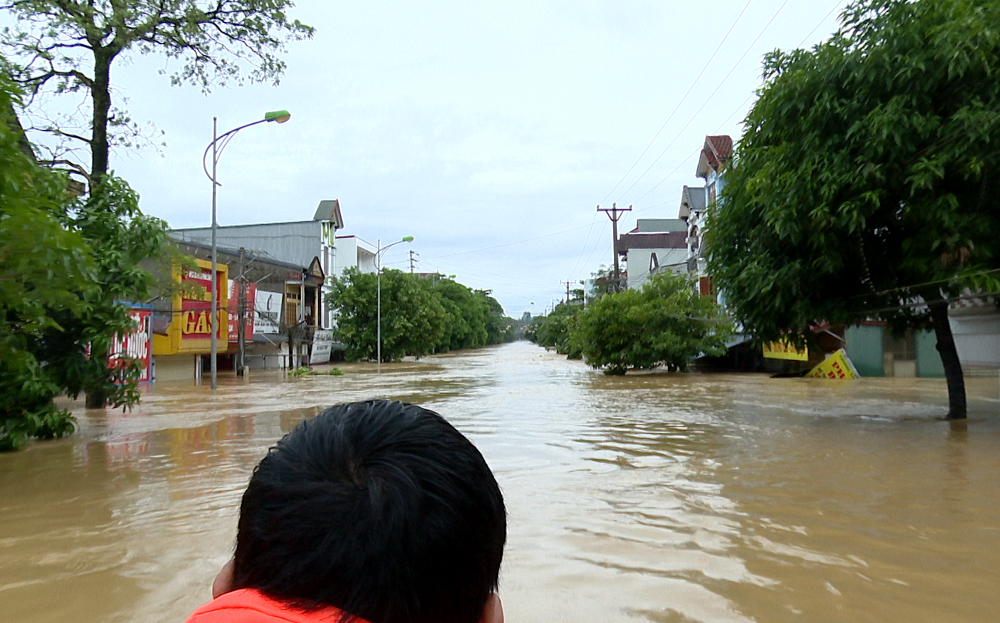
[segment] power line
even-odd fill
[[[697,84],[700,80],[709,66],[752,2],[752,0],[748,0],[739,14],[695,79],[646,147],[636,160],[616,184],[601,201],[603,204],[634,169],[671,120]]]
[[[654,190],[666,181],[700,151],[701,147],[695,149],[692,153],[645,193],[636,200],[636,203],[646,197]],[[749,100],[753,98],[752,92],[718,127],[715,131],[717,132],[728,123],[730,119],[740,111]]]
[[[801,47],[829,17],[830,15],[834,13],[839,6],[841,6],[842,2],[841,0],[838,0],[830,10],[821,20],[803,39],[800,43],[798,47],[802,48]]]
[[[668,145],[647,168],[626,190],[622,192],[619,201],[645,176],[679,138],[684,131],[704,109],[733,73],[738,67],[782,11],[790,0],[785,0],[775,13],[718,85],[716,87],[701,106],[688,121],[688,122]]]

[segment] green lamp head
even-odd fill
[[[406,236],[401,239],[402,242],[412,242],[414,239],[414,237],[412,236]]]
[[[286,110],[280,110],[274,111],[266,112],[264,116],[264,120],[268,122],[276,122],[280,124],[288,121],[291,117],[290,113]]]

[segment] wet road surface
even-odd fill
[[[936,379],[867,379],[851,383],[745,375],[656,374],[611,378],[527,343],[520,343],[385,367],[378,378],[372,366],[345,366],[345,376],[285,379],[277,372],[255,373],[248,382],[224,376],[215,395],[204,385],[158,383],[133,412],[76,410],[81,431],[66,439],[36,444],[0,458],[0,620],[21,623],[84,621],[179,622],[209,597],[211,579],[232,552],[238,502],[254,465],[283,433],[327,404],[383,396],[422,404],[442,413],[479,446],[503,487],[510,515],[509,543],[501,578],[501,593],[510,623],[574,622],[989,621],[1000,618],[1000,423],[996,378],[969,380],[971,421],[954,425],[937,419],[947,410],[944,382]]]

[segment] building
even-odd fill
[[[352,235],[336,236],[336,245],[334,251],[334,260],[327,274],[333,277],[340,277],[348,268],[357,267],[361,273],[376,273],[375,261],[376,247],[362,238]]]
[[[708,212],[716,207],[717,200],[725,184],[725,170],[731,156],[733,145],[732,139],[727,135],[706,136],[696,167],[696,176],[706,181],[703,187],[683,187],[678,217],[687,223],[688,237],[688,271],[694,274],[698,279],[700,293],[705,296],[716,296],[711,277],[708,273],[704,255],[703,237],[705,220]]]
[[[239,349],[239,318],[243,316],[245,364],[248,369],[297,367],[307,362],[329,361],[332,332],[322,329],[324,272],[316,256],[305,266],[276,260],[266,255],[242,249],[218,247],[217,268],[219,323],[217,337],[219,370],[234,370]],[[176,380],[199,379],[204,371],[208,370],[211,340],[211,246],[200,243],[178,243],[180,252],[196,258],[196,268],[186,270],[179,267],[169,269],[171,279],[180,286],[172,297],[153,300],[153,380]],[[166,269],[151,267],[162,276]]]
[[[340,274],[334,270],[336,254],[336,232],[345,226],[338,199],[320,201],[312,220],[273,223],[221,226],[216,227],[217,246],[233,249],[243,248],[261,258],[265,257],[298,266],[308,266],[317,257],[324,275]],[[211,245],[212,227],[174,229],[169,234],[177,241]],[[323,310],[321,327],[330,327],[333,321],[327,310]]]
[[[619,237],[615,249],[627,261],[627,289],[638,289],[653,275],[664,270],[680,273],[686,272],[688,251],[686,223],[680,219],[637,219],[635,228]]]

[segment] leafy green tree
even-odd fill
[[[443,278],[434,283],[431,288],[448,314],[441,343],[438,345],[437,352],[469,348],[480,348],[488,343],[487,321],[490,311],[484,298],[465,286],[451,279]]]
[[[85,314],[65,320],[64,331],[48,337],[46,357],[60,373],[62,382],[71,396],[85,392],[88,408],[100,408],[109,403],[116,407],[133,405],[140,400],[136,382],[139,370],[137,365],[127,365],[122,369],[108,370],[107,361],[114,336],[131,330],[132,322],[127,307],[121,303],[146,301],[160,293],[162,285],[140,265],[149,258],[166,258],[168,249],[167,224],[160,219],[142,214],[138,205],[139,197],[124,181],[108,175],[85,199],[77,202],[66,218],[67,227],[81,235],[93,250],[99,288],[84,298],[89,303]]]
[[[111,66],[130,53],[148,54],[159,53],[181,62],[171,77],[172,84],[195,83],[207,92],[212,85],[241,80],[248,65],[250,80],[278,82],[286,65],[278,56],[288,41],[312,37],[314,28],[288,18],[287,11],[295,5],[288,0],[27,0],[0,0],[0,8],[9,11],[17,22],[2,32],[0,43],[8,53],[15,78],[33,99],[44,93],[83,95],[90,118],[84,123],[78,120],[39,128],[90,151],[89,168],[67,159],[64,148],[53,155],[52,162],[65,165],[89,178],[92,185],[100,183],[109,170],[109,150],[113,145],[128,145],[141,136],[138,128],[124,109],[115,108],[112,99]]]
[[[630,369],[664,366],[671,370],[685,370],[691,360],[699,354],[720,355],[725,352],[725,342],[732,332],[731,324],[712,300],[696,293],[690,279],[668,272],[652,276],[641,290],[628,290],[603,296],[580,314],[568,340],[580,350],[586,362],[594,368],[603,368],[606,374],[623,375]]]
[[[58,217],[65,214],[70,200],[66,192],[66,178],[37,166],[21,147],[21,136],[11,105],[13,87],[0,75],[0,314],[3,318],[0,328],[0,450],[16,449],[31,437],[55,437],[73,431],[74,425],[68,412],[55,406],[53,399],[64,390],[56,368],[42,355],[40,346],[65,330],[66,319],[77,319],[89,312],[86,300],[98,290],[94,262],[82,236],[65,228]]]
[[[382,362],[395,361],[405,356],[419,357],[430,354],[445,334],[445,325],[448,315],[438,298],[432,292],[427,282],[402,271],[388,269],[382,271],[381,285],[382,301]],[[340,279],[333,279],[328,304],[338,311],[336,337],[346,345],[345,355],[349,361],[374,360],[377,356],[377,280],[375,274],[363,273],[352,267]]]
[[[558,353],[568,355],[572,358],[580,358],[580,351],[571,342],[570,337],[582,308],[578,306],[560,304],[547,315],[535,317],[532,321],[532,325],[526,333],[526,337],[541,346],[554,349]]]
[[[486,344],[497,344],[509,342],[517,339],[516,321],[506,316],[500,303],[491,296],[492,290],[474,290],[476,295],[487,310],[487,314],[485,322],[487,338]]]
[[[995,0],[857,0],[844,11],[839,33],[809,51],[773,52],[765,58],[763,87],[745,122],[747,129],[735,152],[719,208],[710,213],[706,236],[710,270],[736,315],[756,337],[769,341],[789,330],[803,335],[817,320],[849,325],[866,319],[884,319],[897,329],[933,327],[948,381],[951,419],[966,416],[964,379],[948,320],[948,304],[964,291],[996,291],[1000,243],[1000,209],[1000,59],[1000,3]]]

